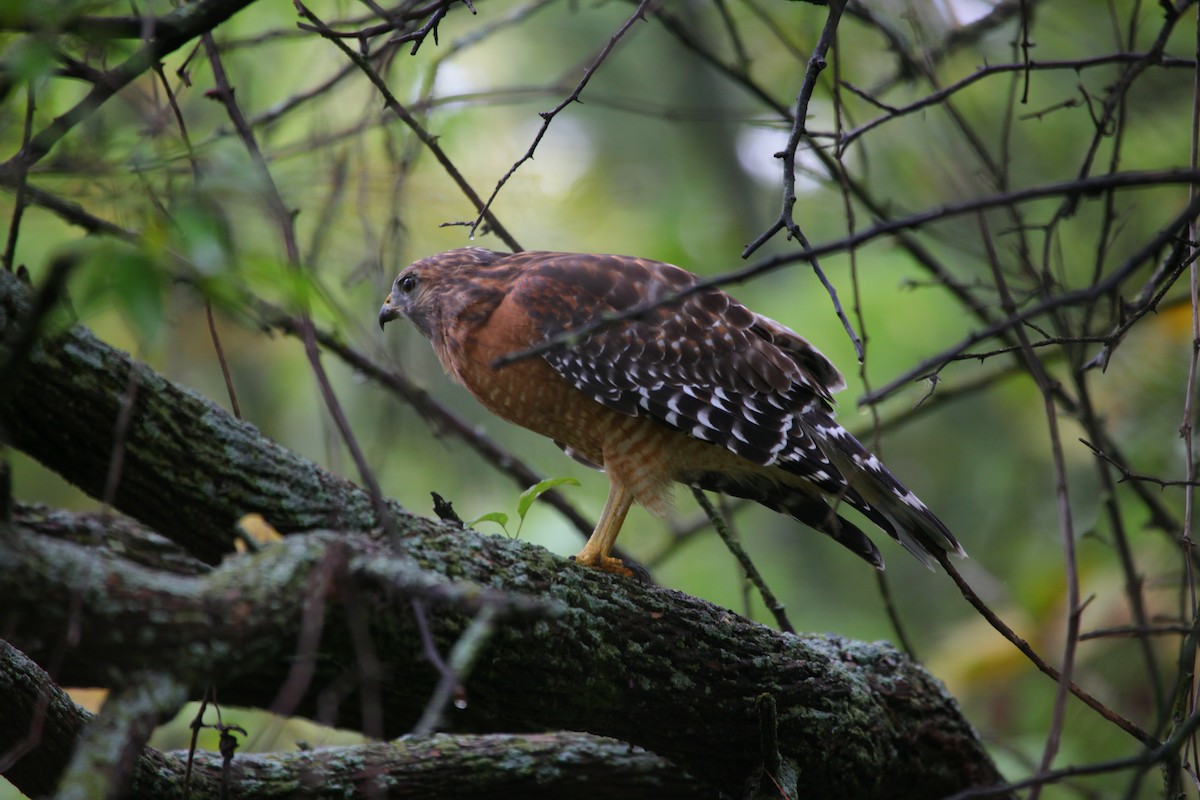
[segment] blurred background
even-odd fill
[[[208,301],[243,417],[285,446],[357,481],[356,471],[320,397],[300,341],[266,327],[258,299],[291,313],[307,307],[320,327],[417,385],[546,477],[576,477],[562,495],[590,519],[598,517],[608,483],[543,440],[490,416],[445,378],[426,340],[404,322],[379,332],[376,313],[397,271],[412,260],[467,244],[508,250],[484,225],[470,234],[478,210],[346,55],[285,3],[254,2],[215,34],[231,84],[298,230],[303,272],[290,268],[262,180],[220,101],[206,54],[185,47],[88,117],[32,169],[30,183],[79,209],[74,217],[35,205],[24,212],[12,260],[38,277],[58,252],[83,253],[65,314],[227,409],[231,401],[205,318]],[[798,330],[845,371],[838,415],[942,518],[971,555],[958,568],[990,607],[1053,665],[1062,660],[1068,609],[1062,521],[1044,399],[1017,353],[993,354],[1012,340],[985,339],[929,378],[907,379],[869,408],[859,402],[985,326],[968,297],[992,320],[1004,318],[992,258],[1019,308],[1090,285],[1118,269],[1187,205],[1188,187],[1177,182],[1084,197],[1063,214],[1063,195],[944,218],[820,260],[866,350],[862,363],[811,266],[800,261],[726,288],[749,306]],[[794,222],[816,246],[877,224],[1010,191],[1121,171],[1187,169],[1192,141],[1196,7],[1174,20],[1155,2],[1029,1],[852,2],[811,102],[795,175]],[[744,261],[743,250],[778,219],[783,198],[782,160],[807,63],[828,16],[824,6],[778,0],[691,0],[658,4],[629,29],[495,197],[490,209],[522,248],[617,253],[660,259],[712,277],[801,247],[779,233]],[[1029,337],[1054,341],[1036,352],[1069,399],[1057,408],[1085,632],[1133,626],[1129,574],[1154,632],[1079,640],[1074,679],[1113,710],[1163,738],[1177,686],[1181,638],[1195,614],[1179,540],[1186,532],[1185,489],[1119,479],[1083,442],[1103,430],[1110,452],[1137,474],[1175,481],[1191,475],[1180,430],[1189,393],[1193,317],[1186,270],[1163,277],[1161,248],[1097,303],[1035,318]],[[454,4],[416,50],[393,31],[362,37],[391,93],[428,132],[483,199],[533,144],[547,113],[568,98],[636,6],[628,1],[478,0]],[[1009,778],[1033,773],[1046,743],[1056,687],[977,614],[942,571],[930,572],[880,533],[893,612],[914,655],[947,684]],[[501,511],[514,518],[522,486],[407,404],[327,352],[322,359],[383,490],[416,514],[432,515],[431,491],[450,499],[463,520]],[[901,642],[874,571],[834,543],[762,508],[731,504],[734,528],[798,630]],[[88,86],[69,77],[70,57],[107,70],[136,50],[138,39],[97,38],[69,23],[81,15],[128,15],[126,3],[17,3],[0,17],[0,59],[14,76],[0,102],[0,147],[7,158],[21,147],[29,86],[36,92],[35,131],[79,102]],[[775,624],[685,488],[669,521],[632,511],[619,545],[651,568],[654,581]],[[1056,765],[1095,763],[1139,754],[1135,739],[1071,699]],[[12,454],[16,498],[81,509],[95,503],[20,454]],[[1160,796],[1159,777],[1127,771],[1055,784],[1045,797]],[[584,539],[551,505],[537,502],[519,536],[569,556]],[[371,4],[312,0],[308,9],[335,31],[355,32],[383,24]],[[1105,342],[1141,297],[1162,291],[1160,300],[1111,348]],[[985,65],[1005,66],[908,114],[892,113],[974,75]],[[105,219],[137,238],[87,236],[80,221]],[[1134,56],[1157,47],[1168,56],[1127,78]],[[164,747],[186,746],[186,719],[155,742]],[[258,723],[251,745],[273,747],[278,727]],[[333,740],[327,731],[284,731],[315,744]],[[14,193],[0,191],[0,219],[12,220]],[[150,0],[138,12],[165,15],[172,4]],[[504,536],[514,533],[486,520],[477,529]],[[1105,370],[1083,366],[1109,354]]]

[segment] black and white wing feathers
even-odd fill
[[[934,551],[963,552],[946,527],[868,451],[833,419],[832,394],[845,387],[841,374],[821,352],[789,328],[753,312],[719,289],[705,288],[545,353],[544,358],[558,373],[596,401],[622,414],[650,417],[698,439],[718,445],[758,466],[779,468],[798,480],[784,484],[705,473],[683,478],[694,485],[756,500],[830,535],[878,567],[883,561],[865,534],[835,513],[840,502],[855,508],[929,565]],[[527,263],[528,282],[517,289],[545,341],[609,315],[668,299],[696,285],[696,276],[670,264],[621,256],[523,253],[508,259]]]

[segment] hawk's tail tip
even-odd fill
[[[934,564],[943,560],[939,554],[943,553],[963,559],[969,558],[966,551],[944,524],[923,504],[918,508],[910,506],[903,509],[904,514],[895,514],[883,511],[884,515],[893,526],[895,538],[931,571],[935,569]]]

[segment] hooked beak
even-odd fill
[[[378,319],[381,330],[383,330],[386,323],[403,315],[401,311],[394,303],[392,294],[389,294],[380,310]]]

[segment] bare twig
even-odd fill
[[[1015,633],[978,595],[960,574],[946,554],[940,552],[934,554],[938,561],[957,586],[965,599],[991,626],[1018,649],[1041,672],[1057,682],[1062,681],[1062,674],[1038,655],[1026,641]],[[1103,717],[1148,747],[1158,747],[1161,743],[1136,724],[1109,708],[1071,680],[1067,684],[1071,693]]]
[[[1188,739],[1200,726],[1200,714],[1194,714],[1183,722],[1168,741],[1158,744],[1137,755],[1127,758],[1110,760],[1082,766],[1072,766],[1042,772],[1027,779],[993,786],[967,789],[952,795],[944,800],[971,800],[1009,794],[1016,790],[1042,786],[1060,781],[1065,778],[1107,774],[1137,767],[1149,768],[1162,763],[1182,748]]]
[[[1060,533],[1063,545],[1067,592],[1066,629],[1064,652],[1051,722],[1038,772],[1043,773],[1049,770],[1058,751],[1074,667],[1080,624],[1080,608],[1073,518],[1070,509],[1067,476],[1052,382],[1030,344],[1025,328],[1018,327],[1013,330],[1021,341],[1027,366],[1042,396],[1049,434],[1054,471],[1054,485],[1059,515]],[[1011,316],[1017,312],[984,218],[981,213],[979,220],[983,240],[987,248],[996,286],[1000,293],[1003,308]],[[1031,797],[1035,798],[1039,795],[1042,784],[1036,784]]]
[[[750,582],[757,588],[767,609],[772,613],[780,629],[789,633],[796,633],[788,618],[784,607],[767,585],[759,571],[728,527],[725,520],[712,505],[701,489],[692,486],[692,493],[725,545],[738,561]]]
[[[329,599],[333,589],[336,575],[344,572],[346,554],[342,548],[330,547],[322,561],[310,572],[305,590],[300,628],[297,638],[296,651],[286,678],[279,687],[269,709],[276,714],[283,717],[292,715],[307,691],[316,671],[318,651],[326,619]]]
[[[364,57],[355,52],[339,39],[333,36],[329,28],[301,2],[297,0],[295,4],[299,12],[313,23],[319,33],[340,49],[364,74],[380,92],[387,108],[409,127],[434,156],[455,183],[487,221],[489,228],[515,252],[522,249],[515,239],[486,206],[475,191],[461,174],[432,134],[397,100],[379,74]]]
[[[1194,61],[1161,54],[1155,56],[1144,53],[1115,53],[1087,58],[1063,60],[1031,61],[1025,63],[991,64],[981,66],[968,76],[946,85],[908,104],[893,108],[845,133],[838,140],[841,147],[847,147],[861,137],[882,125],[924,109],[936,106],[948,98],[980,81],[1000,74],[1016,72],[1026,74],[1038,71],[1076,71],[1115,64],[1130,64],[1153,59],[1156,66],[1167,68],[1193,68]]]
[[[806,250],[811,250],[810,242],[794,219],[796,157],[801,140],[807,137],[807,125],[808,107],[815,89],[817,78],[826,66],[826,56],[836,39],[837,28],[846,4],[845,0],[832,0],[828,5],[828,14],[820,37],[808,61],[804,77],[791,115],[792,129],[783,150],[775,155],[782,160],[782,178],[783,188],[782,207],[778,217],[767,229],[743,249],[742,258],[748,258],[779,231],[786,231],[789,239],[794,239]],[[862,342],[842,309],[836,290],[814,256],[808,260],[813,270],[829,295],[836,313],[853,345],[857,358],[861,361],[864,356]]]
[[[1153,173],[1123,173],[1004,192],[881,223],[852,235],[798,252],[769,257],[749,266],[704,279],[654,302],[638,304],[624,311],[564,332],[535,347],[508,354],[492,362],[496,368],[568,345],[600,330],[626,320],[639,318],[659,308],[677,303],[688,297],[711,288],[737,284],[792,264],[864,244],[875,239],[949,218],[1009,204],[1068,194],[1087,194],[1110,187],[1127,188],[1179,183],[1200,183],[1200,171],[1173,170]],[[1092,286],[1059,294],[997,322],[981,331],[973,333],[938,355],[927,359],[883,387],[862,397],[860,405],[877,402],[912,380],[929,374],[951,357],[978,343],[1052,310],[1085,302],[1113,291],[1153,254],[1175,238],[1186,224],[1200,213],[1200,202],[1191,202],[1151,240],[1102,281]]]
[[[119,411],[113,426],[113,444],[110,452],[108,469],[102,501],[106,509],[111,509],[119,486],[124,458],[126,441],[136,402],[139,385],[139,371],[131,364],[124,391],[119,400]]]
[[[584,75],[570,95],[549,111],[540,113],[543,122],[526,152],[509,169],[499,180],[491,195],[481,207],[475,219],[469,223],[457,223],[467,225],[471,238],[484,220],[498,194],[514,173],[526,162],[533,159],[536,149],[548,131],[551,123],[557,115],[572,103],[579,102],[583,91],[600,66],[608,57],[615,47],[637,22],[644,21],[647,12],[657,0],[641,0],[633,13],[612,36],[588,66],[584,70]]]
[[[1195,396],[1200,368],[1200,268],[1194,260],[1190,266],[1189,294],[1191,306],[1191,343],[1179,434],[1184,446],[1184,509],[1180,540],[1182,549],[1184,586],[1180,595],[1193,617],[1193,629],[1181,644],[1180,706],[1186,701],[1187,713],[1196,715],[1197,691],[1193,681],[1197,636],[1200,631],[1200,603],[1197,596],[1196,576],[1191,556],[1196,551],[1192,536],[1196,496],[1195,425],[1197,409]],[[1200,63],[1193,77],[1190,141],[1190,165],[1194,168],[1200,165]],[[1193,734],[1186,741],[1185,750],[1190,751],[1193,759],[1200,755],[1200,743]],[[1200,227],[1194,219],[1189,226],[1190,248],[1196,250]],[[1175,789],[1180,779],[1179,770],[1173,769],[1167,779],[1167,789]],[[1195,185],[1188,188],[1193,201],[1200,195]],[[1200,46],[1200,18],[1195,32],[1196,42]]]
[[[223,105],[267,187],[266,199],[283,236],[288,262],[294,270],[302,270],[293,217],[284,203],[253,133],[234,97],[234,91],[223,68],[219,52],[210,33],[202,37],[205,50],[213,70],[216,87],[213,94]],[[307,357],[327,409],[356,465],[361,479],[368,490],[380,526],[390,534],[395,527],[380,487],[352,431],[321,362],[311,319],[306,308],[300,312],[301,336]]]
[[[980,331],[970,334],[951,347],[911,368],[885,385],[862,397],[859,402],[865,404],[878,402],[911,381],[936,371],[946,363],[946,359],[964,351],[968,348],[999,333],[1016,327],[1044,313],[1093,300],[1111,293],[1133,274],[1138,267],[1177,237],[1182,230],[1200,214],[1200,201],[1194,198],[1182,211],[1137,251],[1106,277],[1088,286],[1049,297],[1014,314]]]
[[[21,222],[26,202],[25,197],[28,178],[28,167],[17,168],[15,178],[16,188],[12,213],[3,253],[0,257],[0,266],[11,272],[14,268],[14,260]],[[26,105],[22,138],[22,148],[28,148],[32,135],[33,118],[36,107],[36,96],[33,82],[29,81],[26,88]]]
[[[1169,480],[1133,471],[1088,440],[1080,438],[1079,441],[1092,451],[1094,455],[1115,468],[1121,475],[1121,482],[1131,481],[1152,483],[1164,488],[1171,487],[1193,487],[1200,486],[1200,482],[1193,480]]]
[[[441,720],[446,708],[452,700],[461,707],[465,708],[468,701],[463,685],[471,668],[494,631],[498,614],[494,607],[485,605],[478,611],[451,650],[447,664],[424,712],[411,733],[417,736],[427,735],[441,728]]]
[[[200,35],[211,30],[254,0],[200,0],[177,9],[155,22],[155,36],[121,64],[103,74],[84,97],[66,112],[56,118],[36,135],[11,158],[0,166],[0,179],[10,179],[39,161],[69,132],[119,91],[155,65],[160,59]]]

